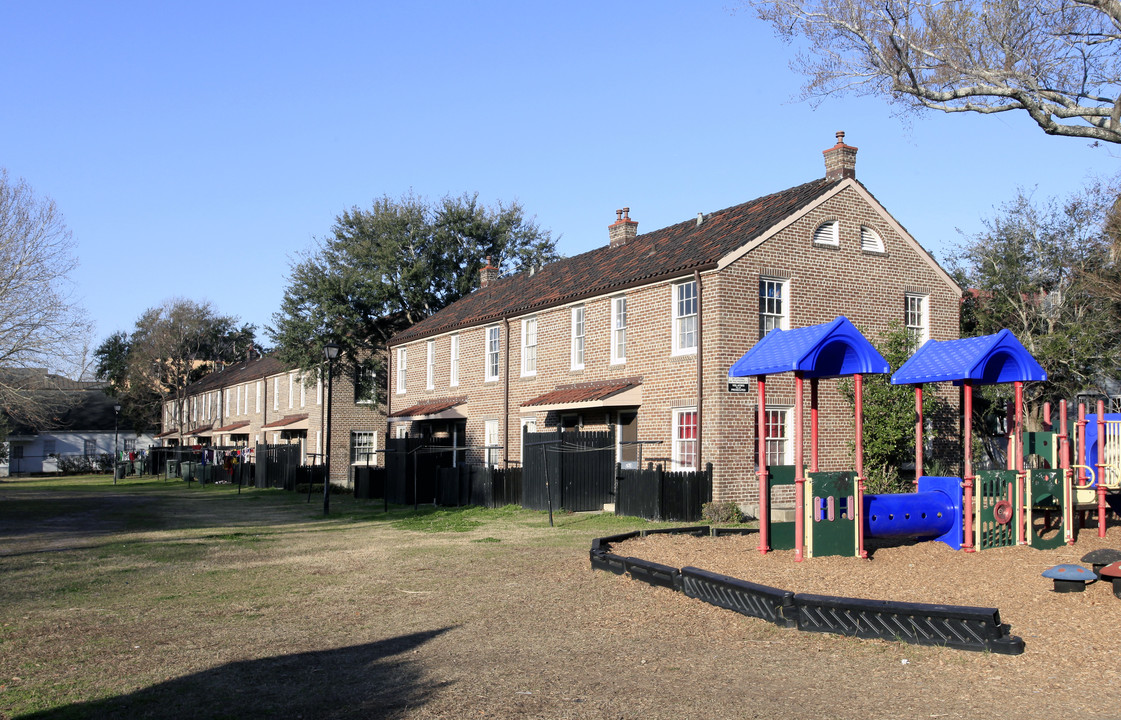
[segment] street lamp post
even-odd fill
[[[331,424],[333,391],[333,363],[339,354],[340,346],[333,342],[328,342],[324,347],[323,351],[328,367],[328,382],[326,410],[327,414],[326,423],[326,433],[324,458],[325,470],[323,508],[325,516],[329,514],[330,463],[331,449]]]
[[[113,408],[115,415],[114,449],[113,464],[114,484],[116,484],[119,458],[118,449],[119,425],[119,413],[121,409],[121,404],[114,404]]]

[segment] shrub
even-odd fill
[[[702,504],[702,516],[704,520],[713,523],[743,523],[744,517],[737,504],[733,502],[728,502],[718,503],[710,502]]]
[[[899,470],[893,465],[883,465],[865,470],[865,492],[871,494],[884,494],[907,493],[914,489],[911,482],[901,477]]]

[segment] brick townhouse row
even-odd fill
[[[280,362],[274,355],[266,356],[230,365],[209,374],[188,386],[183,403],[171,398],[163,403],[162,433],[156,437],[166,445],[233,447],[254,447],[258,444],[299,444],[306,464],[319,464],[324,457],[327,383],[321,373],[312,378]],[[349,466],[357,464],[378,464],[379,439],[385,431],[384,409],[373,401],[373,380],[371,376],[358,383],[352,371],[336,365],[332,388],[331,476],[333,482],[344,483],[349,479]]]
[[[547,265],[535,272],[500,277],[488,261],[477,290],[389,340],[388,423],[391,434],[447,438],[470,449],[469,460],[514,465],[523,457],[522,431],[558,428],[616,429],[618,462],[657,462],[680,470],[714,464],[714,500],[736,502],[750,510],[756,503],[756,397],[754,388],[729,383],[728,368],[768,331],[819,324],[844,314],[871,339],[895,321],[921,338],[956,339],[961,289],[855,176],[856,151],[839,132],[834,146],[824,151],[826,174],[819,179],[642,235],[628,209],[618,210],[606,246]],[[820,393],[822,470],[852,468],[852,415],[834,380],[825,380]],[[793,379],[781,376],[768,381],[766,433],[769,465],[792,463]]]

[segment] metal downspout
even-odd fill
[[[703,323],[702,287],[699,270],[694,270],[694,277],[697,293],[697,360],[696,365],[697,425],[697,459],[696,470],[700,470],[704,467],[703,456]]]
[[[509,409],[510,345],[511,344],[509,318],[504,316],[503,320],[505,332],[505,347],[504,390],[503,421],[503,465],[504,469],[508,469],[509,465],[508,451],[509,441]]]

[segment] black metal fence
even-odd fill
[[[703,471],[689,471],[665,472],[662,465],[654,466],[649,463],[646,469],[632,470],[617,469],[618,488],[615,505],[616,515],[634,516],[647,519],[690,522],[702,520],[702,506],[712,500],[712,463],[707,463]]]

